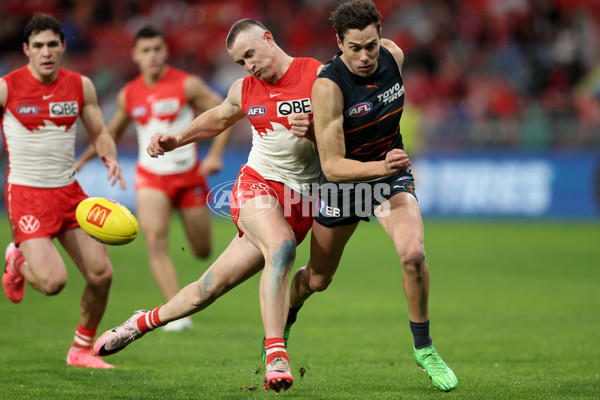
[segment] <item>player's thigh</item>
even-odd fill
[[[250,242],[264,253],[273,250],[273,246],[277,246],[287,240],[293,240],[295,246],[296,240],[295,235],[284,215],[282,207],[276,197],[272,196],[264,195],[247,200],[241,208],[238,220],[238,226],[244,233]]]
[[[392,239],[397,250],[400,255],[404,254],[410,250],[415,250],[422,251],[424,244],[424,231],[422,219],[418,202],[414,196],[406,192],[402,192],[395,195],[389,199],[389,209],[385,210],[385,203],[376,210],[375,215],[382,226],[388,235]]]
[[[37,279],[44,282],[49,282],[66,283],[67,279],[67,273],[64,261],[61,255],[55,245],[53,240],[49,238],[32,238],[24,241],[19,244],[19,248],[26,260],[28,266]]]
[[[187,237],[190,244],[195,247],[205,247],[206,245],[210,245],[211,237],[211,221],[209,209],[207,205],[197,207],[183,208],[180,211]]]
[[[166,237],[169,228],[172,209],[171,201],[165,192],[156,189],[148,188],[141,188],[136,191],[137,202],[136,200],[136,211],[141,231],[147,236],[152,237],[161,236]]]
[[[108,246],[93,239],[79,228],[74,228],[62,232],[58,237],[60,243],[87,280],[93,279],[110,278],[112,275],[112,267],[109,259]]]
[[[312,272],[321,275],[328,275],[333,276],[338,267],[345,247],[358,225],[358,221],[355,224],[332,227],[325,227],[314,220],[311,235],[310,258],[308,266]]]

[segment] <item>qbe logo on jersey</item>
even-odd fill
[[[178,98],[168,98],[166,99],[159,100],[152,103],[152,114],[156,116],[162,116],[172,114],[176,114],[180,107],[180,102]]]
[[[277,117],[286,117],[292,114],[296,114],[300,113],[307,114],[312,114],[312,106],[309,98],[305,98],[303,99],[277,102]]]
[[[87,222],[100,228],[102,228],[107,219],[111,212],[111,210],[99,204],[95,204],[90,210],[86,218]]]
[[[75,101],[70,101],[68,102],[59,102],[49,103],[49,109],[51,117],[71,117],[79,115],[78,103]]]

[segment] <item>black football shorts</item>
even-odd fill
[[[326,227],[332,227],[353,224],[361,220],[369,221],[369,218],[377,207],[395,195],[404,192],[409,193],[416,198],[414,178],[409,169],[405,169],[396,174],[377,181],[365,182],[349,182],[335,183],[325,182],[320,187],[319,213],[316,218],[317,222]]]

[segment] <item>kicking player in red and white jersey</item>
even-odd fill
[[[312,115],[310,96],[313,83],[322,67],[321,63],[311,58],[294,58],[286,54],[275,42],[272,35],[261,23],[244,18],[233,25],[227,38],[227,48],[230,56],[251,75],[234,83],[222,104],[202,114],[188,127],[175,135],[159,133],[154,135],[148,149],[149,155],[156,158],[187,144],[216,136],[247,115],[252,125],[253,144],[247,164],[242,167],[232,191],[231,204],[232,215],[239,231],[228,247],[199,280],[185,287],[167,303],[150,311],[138,311],[122,325],[104,333],[95,343],[94,350],[101,355],[113,354],[154,328],[204,309],[223,294],[262,269],[259,292],[262,316],[266,340],[266,365],[265,388],[278,391],[289,388],[293,382],[283,334],[288,308],[288,277],[295,259],[296,247],[304,238],[310,229],[313,218],[304,201],[299,201],[306,187],[318,183],[320,168],[315,143],[307,138],[311,136],[310,122]],[[294,194],[296,201],[290,198]]]
[[[55,18],[44,14],[36,14],[24,29],[23,50],[29,60],[28,65],[18,69],[0,79],[0,93],[1,123],[8,156],[7,184],[5,188],[6,207],[14,241],[6,248],[6,266],[2,281],[5,293],[12,302],[17,303],[23,299],[25,282],[46,295],[54,295],[60,292],[67,282],[67,271],[64,262],[52,239],[56,237],[83,275],[85,284],[80,307],[81,313],[74,340],[67,356],[67,365],[95,368],[114,368],[101,359],[92,355],[92,346],[95,334],[106,307],[113,271],[106,246],[92,239],[79,228],[75,215],[75,210],[79,202],[87,197],[75,179],[74,159],[75,149],[76,121],[79,116],[103,163],[108,169],[108,178],[113,186],[118,180],[123,190],[125,185],[117,159],[116,145],[104,126],[95,89],[89,78],[59,67],[66,45],[61,25]]]
[[[177,133],[188,126],[195,117],[195,109],[202,112],[219,105],[223,99],[201,79],[166,64],[168,53],[164,34],[155,27],[145,26],[137,32],[134,39],[133,60],[139,67],[140,75],[125,85],[118,95],[116,112],[108,126],[109,133],[118,141],[132,122],[135,122],[139,147],[135,186],[136,190],[136,212],[147,246],[151,271],[165,300],[170,300],[180,289],[176,270],[168,252],[168,234],[171,216],[174,208],[180,211],[188,241],[194,255],[199,258],[207,258],[211,251],[211,223],[207,200],[209,190],[206,175],[218,172],[222,167],[222,155],[231,132],[227,130],[214,139],[206,158],[200,165],[196,143],[181,147],[159,159],[150,157],[145,150],[155,132]],[[90,145],[74,164],[77,169],[96,155],[94,147]],[[191,319],[185,318],[168,325],[163,329],[177,331],[191,327]]]

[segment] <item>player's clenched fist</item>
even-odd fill
[[[387,153],[385,160],[385,164],[387,168],[391,172],[401,170],[410,167],[411,163],[407,155],[403,150],[399,149],[393,149]]]
[[[309,139],[314,142],[314,131],[308,114],[293,114],[288,117],[288,123],[290,124],[292,135],[293,133],[296,137]]]
[[[179,146],[179,138],[175,135],[160,133],[156,133],[151,139],[151,141],[147,148],[147,151],[150,156],[156,158],[161,155],[164,155],[165,152],[171,151],[175,149]]]

